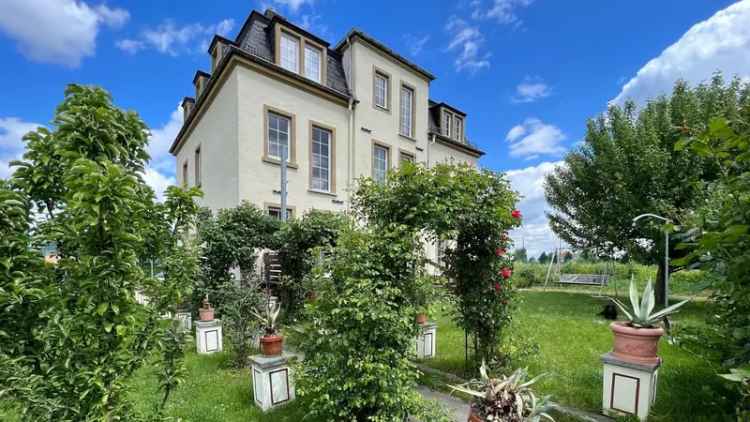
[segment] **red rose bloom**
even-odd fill
[[[522,215],[521,214],[520,210],[513,210],[511,213],[511,215],[513,218],[520,219]]]
[[[510,278],[512,274],[512,270],[509,268],[505,267],[504,269],[503,267],[500,273],[503,278],[506,279]]]
[[[500,257],[504,255],[505,255],[506,251],[504,248],[497,248],[495,252],[496,254],[496,256]]]
[[[500,292],[502,288],[501,284],[498,282],[496,282],[494,286],[496,292]]]

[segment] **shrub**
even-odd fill
[[[218,294],[221,298],[221,308],[222,320],[227,338],[231,346],[232,360],[235,367],[241,368],[246,366],[250,352],[258,346],[252,342],[260,332],[260,324],[255,315],[264,298],[255,281],[248,286],[241,286],[236,283],[228,283]]]
[[[282,227],[277,236],[278,252],[282,271],[282,275],[278,293],[281,301],[284,305],[284,310],[286,318],[294,318],[299,312],[306,296],[311,290],[304,282],[319,255],[334,245],[339,232],[346,223],[347,217],[343,214],[329,211],[311,210],[301,218],[289,220]]]
[[[301,395],[310,399],[311,414],[325,420],[375,421],[387,422],[405,419],[409,414],[418,416],[426,411],[416,390],[417,371],[410,359],[417,330],[414,321],[415,310],[410,301],[415,273],[418,269],[420,247],[417,237],[403,227],[394,225],[387,229],[379,228],[377,232],[349,227],[344,229],[332,254],[313,270],[313,279],[319,295],[317,301],[308,305],[310,317],[309,326],[300,346],[306,357],[299,371],[298,390]],[[430,416],[421,420],[437,420]]]

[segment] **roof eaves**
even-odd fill
[[[327,86],[314,82],[295,73],[287,70],[275,64],[248,52],[233,44],[224,55],[215,70],[214,75],[220,75],[228,64],[232,57],[236,55],[259,64],[270,69],[295,79],[322,91],[346,101],[351,100],[351,96],[347,93],[343,93]],[[205,72],[199,71],[196,73],[202,73],[209,76],[208,84],[204,89],[204,94],[199,97],[189,115],[188,115],[169,149],[170,154],[174,154],[181,141],[184,134],[199,110],[208,97],[207,93],[212,89],[218,78],[212,78]]]
[[[436,140],[447,146],[452,147],[460,150],[476,157],[480,157],[486,154],[485,152],[471,145],[464,143],[459,142],[445,136],[441,134],[434,132],[430,133],[435,136]]]

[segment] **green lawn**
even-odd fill
[[[526,367],[532,375],[546,372],[551,375],[539,382],[538,389],[540,393],[553,395],[553,400],[563,404],[595,412],[599,411],[602,398],[602,366],[598,357],[611,349],[612,335],[608,327],[609,322],[597,315],[605,301],[587,293],[573,292],[528,290],[519,292],[519,308],[509,334],[539,346],[539,353],[517,361],[514,365]],[[721,391],[722,385],[714,370],[699,358],[684,350],[669,344],[663,339],[660,345],[660,355],[665,359],[660,374],[657,400],[652,411],[652,421],[730,420],[731,406],[720,404],[710,389]],[[438,314],[437,358],[423,363],[432,367],[463,376],[464,360],[464,334],[451,321],[446,312]],[[674,319],[677,324],[704,324],[706,302],[697,301],[687,305]]]
[[[302,420],[306,412],[299,399],[280,409],[264,415],[252,401],[252,384],[248,369],[238,370],[225,368],[225,362],[228,357],[226,353],[203,356],[190,352],[186,358],[188,374],[185,381],[169,400],[167,413],[171,416],[179,417],[186,422],[205,422],[209,421],[236,422],[296,422]],[[154,366],[147,366],[137,371],[129,386],[129,393],[136,404],[136,410],[146,415],[161,400],[161,395],[158,391],[158,383]],[[4,413],[0,402],[0,421],[13,422],[17,420],[9,408]]]
[[[611,349],[612,335],[605,320],[598,316],[604,299],[593,298],[589,293],[531,290],[519,292],[520,305],[509,333],[527,343],[538,344],[540,352],[514,363],[527,367],[532,374],[547,372],[552,375],[538,384],[539,393],[553,395],[553,400],[563,404],[595,412],[599,411],[601,403],[601,366],[599,356]],[[240,421],[244,422],[267,421],[299,421],[306,413],[304,404],[298,400],[281,409],[264,416],[253,403],[249,370],[225,369],[226,354],[199,356],[192,352],[187,355],[188,378],[169,401],[168,413],[188,421]],[[650,421],[730,420],[731,405],[721,402],[710,390],[720,391],[722,385],[714,370],[695,356],[662,340],[661,355],[665,362],[660,374],[659,394]],[[437,359],[423,362],[441,370],[463,375],[464,357],[464,333],[455,327],[445,312],[437,316],[438,326]],[[145,413],[159,401],[155,368],[148,365],[137,372],[130,384],[130,393],[140,411]],[[678,324],[702,324],[707,311],[705,302],[699,301],[689,304],[675,319]],[[12,410],[4,409],[0,401],[0,421],[17,421]],[[424,382],[436,388],[446,388],[443,380],[425,376]]]

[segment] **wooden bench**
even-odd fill
[[[609,280],[610,275],[602,274],[560,274],[560,277],[558,283],[562,284],[585,285],[589,285],[598,286],[602,287],[607,285]]]

